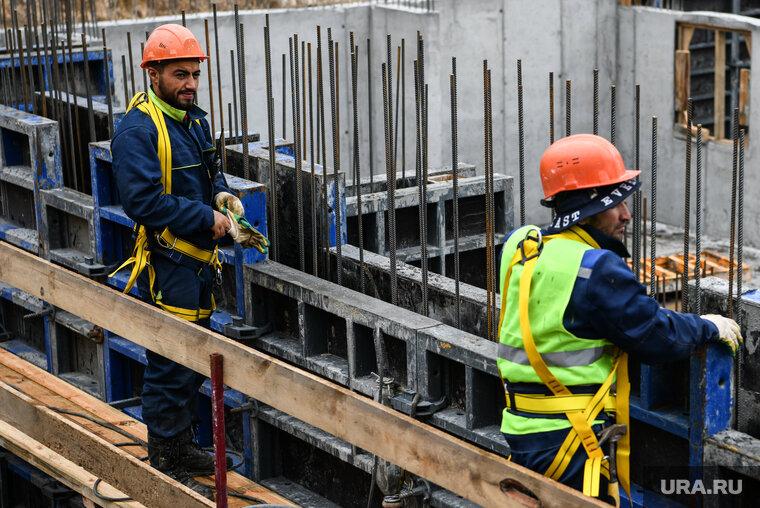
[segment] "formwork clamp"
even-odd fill
[[[224,335],[235,340],[249,340],[257,338],[272,330],[269,323],[263,326],[257,327],[245,324],[244,319],[238,316],[231,316],[231,322],[223,325],[222,332]]]
[[[447,404],[447,399],[445,396],[436,401],[427,400],[417,396],[417,392],[410,392],[404,391],[391,398],[391,406],[396,410],[415,417],[429,416],[443,409]]]

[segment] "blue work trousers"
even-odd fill
[[[146,351],[147,365],[145,370],[142,396],[143,418],[150,434],[162,438],[172,437],[189,428],[197,419],[197,401],[198,391],[206,377],[186,367],[150,351]],[[187,262],[179,263],[154,251],[151,255],[151,264],[155,267],[156,279],[153,289],[155,294],[164,304],[185,309],[211,309],[213,305],[212,293],[214,276],[212,266]],[[146,269],[141,276],[140,292],[143,299],[152,304],[147,284]],[[210,318],[197,321],[199,325],[210,328]],[[170,341],[176,338],[164,337],[161,339]]]
[[[503,434],[511,449],[511,461],[539,473],[544,474],[552,463],[568,433],[568,429],[521,435]],[[559,481],[564,484],[579,491],[583,491],[583,479],[585,462],[588,456],[583,447],[579,446],[576,452]],[[613,501],[608,496],[608,479],[601,475],[600,482],[600,499],[608,502]],[[597,436],[604,426],[599,424],[591,427]]]

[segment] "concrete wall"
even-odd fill
[[[659,117],[659,154],[658,221],[682,225],[685,139],[674,130],[674,56],[677,22],[691,22],[759,32],[760,21],[727,14],[684,12],[647,8],[621,8],[616,0],[476,0],[465,2],[438,0],[436,13],[361,3],[343,7],[271,11],[276,136],[282,136],[282,54],[288,51],[288,36],[295,32],[313,44],[312,53],[316,59],[316,25],[322,26],[327,128],[327,166],[333,166],[327,62],[327,27],[333,28],[333,39],[339,43],[341,167],[351,181],[352,128],[349,33],[354,30],[359,48],[359,102],[361,170],[366,178],[370,169],[366,40],[372,38],[372,117],[373,139],[372,164],[374,175],[385,173],[381,65],[386,59],[385,34],[393,34],[393,57],[403,37],[406,43],[406,174],[414,171],[414,128],[413,64],[417,29],[425,36],[426,77],[429,84],[429,159],[431,168],[451,165],[449,90],[451,56],[457,57],[458,75],[459,159],[483,168],[483,59],[487,59],[492,70],[494,129],[494,170],[516,177],[515,187],[519,189],[516,66],[517,58],[523,61],[526,209],[528,222],[547,223],[550,213],[537,202],[542,196],[538,168],[541,155],[549,143],[548,74],[554,72],[555,96],[555,138],[565,136],[565,81],[572,81],[572,133],[592,132],[593,68],[600,69],[600,135],[610,136],[610,84],[617,86],[617,143],[629,168],[634,166],[634,87],[641,84],[640,163],[645,196],[650,196],[651,140],[651,116]],[[730,205],[731,147],[727,142],[706,142],[704,156],[704,233],[714,237],[725,236]],[[249,128],[267,136],[263,44],[264,11],[244,11],[239,15],[245,29]],[[116,99],[123,100],[120,55],[126,51],[126,31],[132,31],[136,60],[145,31],[174,19],[162,18],[106,25],[115,56]],[[231,101],[229,50],[235,46],[233,13],[219,13],[219,22],[224,101]],[[748,197],[760,183],[748,169],[746,186],[746,221],[760,214],[760,206]],[[188,17],[188,27],[199,35],[204,34],[203,16]],[[287,137],[292,140],[290,85],[287,79]],[[208,108],[207,80],[201,79],[200,106]],[[749,169],[757,148],[750,137],[745,162]],[[758,246],[760,241],[748,234],[747,243]],[[402,169],[400,135],[398,169]],[[211,68],[216,89],[216,62]],[[142,78],[138,69],[136,83],[140,89]],[[516,198],[516,221],[520,217]]]
[[[641,167],[644,171],[644,196],[650,195],[651,148],[651,115],[659,116],[658,156],[657,215],[659,221],[683,226],[685,175],[685,136],[674,131],[675,116],[674,87],[674,58],[677,22],[685,22],[749,31],[755,41],[760,34],[760,20],[735,15],[701,12],[681,12],[647,8],[620,8],[618,74],[622,86],[631,90],[635,83],[642,83],[641,129]],[[703,233],[715,238],[728,238],[731,194],[732,144],[726,141],[710,141],[704,144],[703,163]],[[760,206],[751,198],[760,187],[760,182],[752,170],[752,161],[758,157],[758,147],[750,133],[745,156],[746,179],[745,184],[745,223],[750,224],[757,220],[760,213]],[[692,146],[692,233],[695,225],[695,154]],[[619,121],[627,125],[633,125],[632,107],[628,106]],[[632,139],[629,135],[623,146],[626,163],[631,160]],[[750,126],[760,123],[760,113],[750,107]],[[744,239],[751,246],[760,245],[760,238],[750,233]],[[758,80],[752,80],[750,96],[756,96],[760,91]],[[756,53],[751,62],[752,69],[757,69],[760,62]]]

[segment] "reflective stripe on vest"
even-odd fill
[[[552,352],[546,352],[542,353],[542,357],[547,365],[551,367],[579,367],[588,365],[593,363],[600,359],[605,354],[610,355],[614,354],[614,346],[603,346],[599,347],[572,351]],[[516,364],[529,366],[530,364],[527,354],[524,348],[511,346],[503,343],[499,343],[498,348],[498,357],[509,361]]]

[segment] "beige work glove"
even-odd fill
[[[245,212],[243,205],[239,198],[232,194],[227,192],[219,192],[214,198],[214,203],[217,210],[223,213],[227,212],[224,210],[229,210],[239,216],[244,216]]]
[[[245,218],[232,212],[233,211],[224,209],[231,225],[230,229],[228,233],[236,243],[240,244],[244,248],[254,248],[265,255],[268,251],[269,242],[267,238],[257,230],[251,226]]]
[[[706,315],[702,315],[701,318],[711,322],[717,327],[719,334],[718,341],[728,348],[732,357],[736,356],[736,353],[743,343],[743,339],[741,335],[741,331],[739,325],[732,319],[716,314],[710,314]]]

